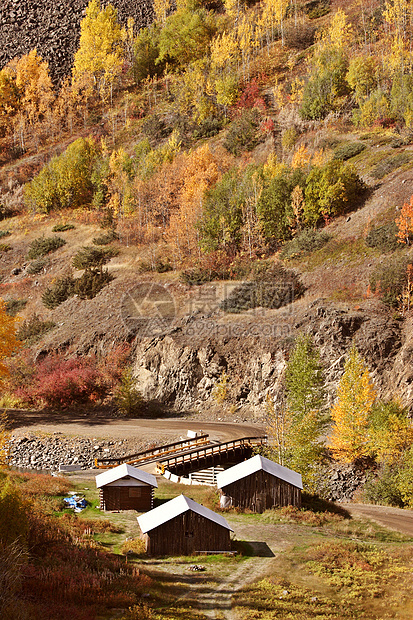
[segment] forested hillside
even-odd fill
[[[37,48],[10,59],[0,72],[0,407],[9,412],[0,419],[0,585],[0,615],[11,620],[70,618],[178,619],[201,618],[183,559],[173,577],[160,575],[161,563],[148,564],[137,541],[121,540],[122,529],[102,517],[91,500],[89,521],[70,517],[62,502],[70,487],[65,480],[7,473],[8,426],[16,410],[42,410],[46,419],[58,421],[75,413],[85,422],[97,413],[108,417],[181,416],[185,419],[259,423],[270,433],[267,456],[301,473],[306,490],[328,499],[360,500],[413,508],[413,329],[412,325],[413,275],[413,3],[409,0],[222,0],[155,0],[146,27],[110,4],[91,0],[82,19],[72,66],[49,64]],[[237,541],[238,558],[211,558],[213,589],[227,597],[221,616],[229,618],[235,573],[241,577],[258,564],[278,575],[234,594],[239,618],[366,618],[409,617],[411,540],[350,522],[345,511],[306,495],[304,511],[273,511],[262,516],[230,514],[243,536],[277,538],[277,558],[257,557],[244,541]],[[49,31],[43,41],[50,63],[69,56],[56,53],[66,40]],[[42,5],[37,2],[26,25],[37,29]],[[201,489],[199,496],[217,510],[216,495]],[[20,20],[23,8],[9,10]],[[169,487],[156,497],[165,502]]]

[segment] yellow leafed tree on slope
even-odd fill
[[[8,357],[20,346],[20,342],[16,337],[15,318],[8,315],[6,312],[4,301],[0,298],[0,379],[9,373],[3,361]]]
[[[331,415],[333,422],[330,448],[333,454],[338,460],[345,462],[353,462],[368,454],[368,429],[369,417],[376,395],[367,366],[354,345],[350,351],[338,389],[338,398],[331,411]]]

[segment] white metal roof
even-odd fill
[[[206,518],[231,531],[233,531],[224,517],[201,505],[184,495],[180,495],[169,501],[153,509],[137,518],[140,528],[144,534],[167,522],[189,510]],[[173,531],[170,535],[173,536]]]
[[[300,474],[264,457],[257,455],[218,474],[216,478],[218,488],[222,488],[236,481],[246,477],[260,470],[262,470],[298,488],[302,489],[302,478]]]
[[[125,463],[106,471],[96,476],[96,484],[97,488],[101,487],[128,476],[152,486],[157,487],[157,482],[155,476],[140,469],[134,467]]]

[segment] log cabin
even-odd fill
[[[224,517],[188,498],[184,495],[180,495],[137,518],[142,533],[141,537],[146,541],[146,552],[150,555],[162,556],[167,555],[191,555],[198,552],[225,552],[231,550],[231,544],[230,533],[233,531]]]
[[[153,495],[154,487],[157,487],[156,477],[151,474],[127,464],[122,464],[96,476],[96,485],[99,489],[100,499],[100,509],[106,511],[135,510],[139,512],[143,512],[149,510],[153,507]]]
[[[245,510],[260,513],[275,506],[293,505],[301,508],[302,479],[300,474],[260,455],[257,455],[222,472],[217,475],[217,486],[221,493],[226,499],[226,504]]]

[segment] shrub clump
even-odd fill
[[[16,314],[22,310],[26,305],[27,304],[27,300],[23,299],[12,299],[5,301],[5,307],[6,313],[10,316],[16,316]]]
[[[75,229],[75,226],[72,224],[67,224],[69,223],[65,224],[59,224],[55,225],[52,229],[52,232],[64,232],[66,231]]]
[[[108,284],[114,279],[114,276],[110,274],[107,270],[99,270],[87,269],[80,278],[75,280],[74,289],[74,294],[76,294],[82,299],[92,299]]]
[[[345,161],[357,155],[366,149],[366,145],[360,142],[348,142],[339,146],[334,150],[333,159]]]
[[[53,284],[45,290],[42,296],[42,301],[45,306],[50,309],[54,309],[59,305],[75,294],[74,286],[76,281],[70,276],[62,276],[64,277],[57,278]]]
[[[4,230],[0,230],[0,239],[11,235],[10,231]]]
[[[331,238],[326,232],[312,229],[307,229],[302,232],[284,245],[280,253],[280,259],[287,260],[310,253],[323,247]]]
[[[93,238],[93,243],[96,245],[107,245],[113,241],[119,239],[119,235],[114,231],[113,230],[109,230],[108,232],[101,235],[97,237]]]
[[[28,253],[27,258],[32,260],[43,257],[50,253],[55,251],[66,244],[66,241],[60,237],[55,236],[53,237],[43,237],[35,239],[30,245]]]
[[[5,252],[11,251],[12,249],[12,248],[9,244],[1,243],[0,244],[0,253]]]
[[[40,258],[33,261],[27,266],[26,270],[28,274],[33,275],[34,275],[41,272],[45,267],[48,263],[48,260],[44,258]]]
[[[102,266],[108,262],[113,257],[119,254],[119,250],[112,248],[102,248],[90,246],[85,246],[79,250],[73,258],[72,263],[75,269],[91,269]]]
[[[226,312],[237,313],[246,311],[257,307],[261,307],[271,309],[276,309],[288,305],[303,295],[305,289],[298,276],[292,270],[287,270],[280,264],[274,264],[274,265],[260,272],[256,273],[252,281],[246,282],[235,288],[229,296],[220,304],[220,308]]]
[[[398,228],[395,222],[392,222],[373,228],[369,231],[366,237],[365,242],[368,247],[376,248],[382,252],[392,252],[401,246],[397,239]]]
[[[226,149],[235,156],[239,156],[244,150],[249,151],[253,150],[264,138],[264,134],[259,131],[260,122],[261,120],[259,111],[256,107],[248,110],[244,110],[241,116],[235,120],[233,122],[228,130],[224,143]]]
[[[52,329],[56,324],[52,321],[48,320],[44,321],[36,314],[32,314],[28,319],[23,321],[18,330],[16,335],[19,340],[33,342]]]
[[[400,297],[407,282],[407,268],[410,262],[409,258],[404,256],[398,257],[396,256],[389,259],[375,268],[370,277],[370,285],[371,291],[380,297],[384,303],[390,307],[396,308],[399,304]]]

